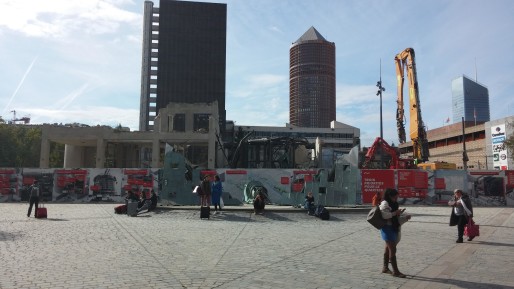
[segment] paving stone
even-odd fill
[[[4,271],[0,278],[0,288],[492,288],[514,288],[514,275],[510,272],[514,261],[514,208],[475,208],[475,221],[481,225],[481,236],[470,242],[455,244],[456,227],[448,227],[449,207],[433,207],[413,206],[406,209],[414,218],[402,227],[402,239],[398,246],[398,263],[402,272],[410,276],[404,280],[380,273],[384,246],[380,233],[365,221],[366,212],[357,213],[338,210],[331,212],[331,221],[322,221],[297,210],[269,210],[262,217],[243,210],[228,210],[208,220],[199,220],[199,210],[163,209],[136,217],[114,214],[113,204],[48,204],[49,219],[43,220],[27,218],[25,214],[28,204],[0,204],[0,257]]]

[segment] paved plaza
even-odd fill
[[[49,218],[42,220],[26,217],[27,204],[14,204],[2,203],[0,207],[0,257],[3,271],[0,277],[0,288],[332,288],[514,288],[514,208],[475,208],[475,221],[481,225],[481,236],[472,241],[456,245],[456,228],[448,226],[450,207],[406,207],[414,218],[403,226],[401,243],[398,248],[399,269],[409,277],[404,280],[381,273],[383,244],[378,232],[365,221],[366,211],[332,210],[331,221],[322,221],[299,210],[270,210],[261,216],[240,208],[229,208],[221,215],[215,215],[209,220],[199,220],[199,209],[173,208],[160,208],[156,211],[136,217],[114,214],[114,204],[47,204]]]

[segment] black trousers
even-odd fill
[[[27,216],[30,216],[31,214],[33,205],[35,204],[35,208],[34,211],[35,211],[34,215],[37,216],[37,210],[39,202],[39,197],[30,197],[29,202],[29,206]]]
[[[458,221],[457,225],[458,233],[458,239],[463,239],[464,229],[468,221],[467,217],[464,215],[462,215],[457,217],[459,218]]]

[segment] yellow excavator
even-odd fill
[[[395,56],[397,82],[397,111],[396,115],[399,140],[400,143],[406,143],[406,136],[404,122],[405,117],[404,112],[404,99],[403,95],[404,77],[404,71],[407,70],[407,75],[409,83],[410,136],[413,148],[413,158],[416,164],[428,161],[429,154],[427,134],[424,124],[422,120],[416,69],[414,48],[407,48]]]

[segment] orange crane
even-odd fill
[[[410,136],[413,147],[413,157],[416,162],[419,163],[428,161],[429,154],[427,134],[424,124],[422,120],[420,104],[419,93],[415,60],[415,53],[413,48],[407,48],[395,56],[397,82],[397,111],[396,115],[399,140],[400,143],[406,143],[406,136],[404,122],[405,117],[404,112],[404,99],[403,95],[404,77],[404,71],[406,68],[409,84],[409,98],[410,104],[409,108],[410,112]]]

